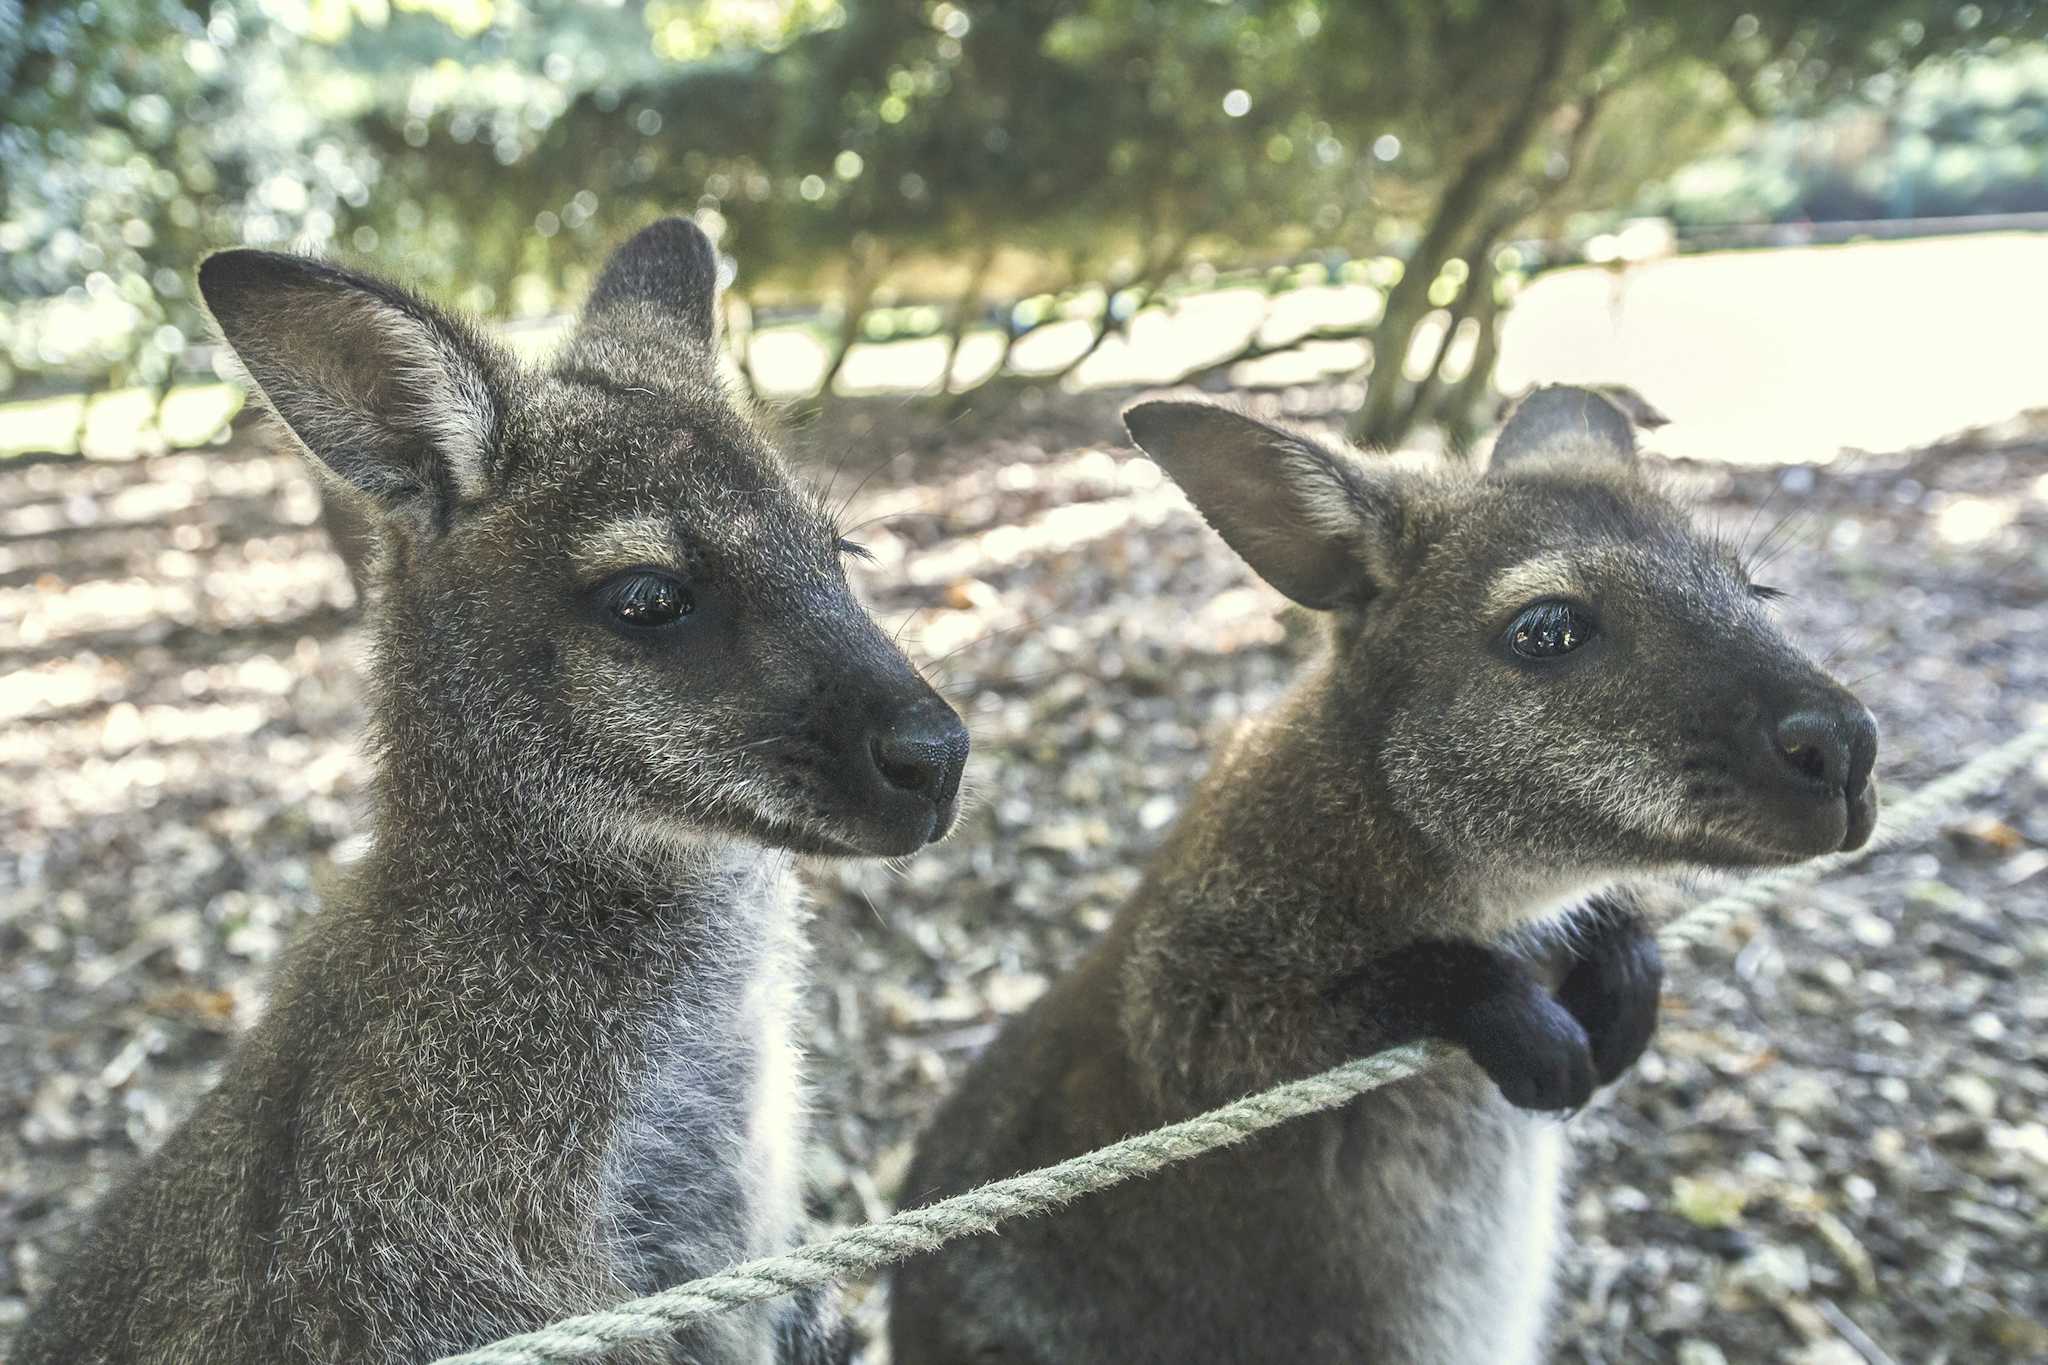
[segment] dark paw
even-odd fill
[[[1557,998],[1583,1028],[1591,1043],[1592,1058],[1601,1084],[1612,1083],[1639,1058],[1653,1036],[1657,1023],[1663,968],[1657,942],[1639,920],[1604,921],[1578,949],[1578,957],[1558,988]]]
[[[1513,1105],[1528,1110],[1563,1111],[1579,1109],[1589,1100],[1596,1085],[1595,1066],[1587,1034],[1572,1014],[1530,980],[1509,991],[1492,994],[1464,1006],[1451,1022],[1451,1040],[1463,1046]]]

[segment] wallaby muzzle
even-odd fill
[[[912,847],[938,841],[950,830],[957,814],[960,785],[970,737],[958,716],[938,697],[928,694],[875,725],[868,734],[861,771],[853,778],[867,789],[867,798],[878,813],[901,812],[893,823],[923,831]]]
[[[1792,851],[1808,853],[1861,848],[1874,830],[1877,807],[1876,788],[1872,778],[1877,748],[1877,726],[1871,712],[1851,694],[1830,682],[1819,687],[1792,692],[1765,706],[1746,740],[1741,771],[1792,840]]]

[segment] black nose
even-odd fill
[[[1876,724],[1869,710],[1850,698],[1798,707],[1780,718],[1770,734],[1778,759],[1793,775],[1826,792],[1839,791],[1852,800],[1858,797],[1868,784],[1876,753]]]
[[[957,795],[962,771],[969,748],[968,732],[950,708],[934,700],[900,714],[871,734],[870,749],[876,768],[890,787],[945,805]]]

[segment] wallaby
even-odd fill
[[[977,1362],[1344,1362],[1511,1365],[1539,1358],[1551,1280],[1563,1165],[1559,1124],[1524,1111],[1574,1109],[1636,1058],[1653,1028],[1662,966],[1623,877],[1679,867],[1778,864],[1863,844],[1874,826],[1875,726],[1866,709],[1786,641],[1732,548],[1695,532],[1638,466],[1627,420],[1587,390],[1551,388],[1525,401],[1500,437],[1489,471],[1428,473],[1365,460],[1215,405],[1148,401],[1125,414],[1131,434],[1256,573],[1327,622],[1326,645],[1280,704],[1227,745],[1114,925],[1082,964],[1004,1030],[929,1126],[903,1188],[914,1203],[1057,1160],[1338,1063],[1421,1038],[1462,1044],[1466,1057],[1223,1151],[903,1265],[894,1280],[891,1332],[895,1365]],[[1549,972],[1544,943],[1561,937],[1569,952]]]
[[[959,720],[858,605],[842,572],[849,546],[716,379],[716,251],[694,224],[673,218],[648,227],[610,258],[570,339],[545,369],[522,367],[477,332],[397,287],[305,258],[236,249],[206,259],[198,283],[221,332],[288,433],[376,525],[369,709],[376,773],[369,848],[282,961],[270,1008],[192,1116],[105,1202],[53,1292],[30,1319],[15,1365],[422,1362],[787,1247],[801,1235],[802,1120],[795,1019],[806,959],[793,855],[907,856],[950,828],[968,739]],[[670,1343],[618,1349],[607,1360],[827,1361],[847,1347],[828,1304],[811,1301],[730,1312]]]

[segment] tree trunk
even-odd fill
[[[751,362],[751,348],[754,330],[751,300],[729,293],[726,300],[726,316],[725,339],[739,378],[750,398],[758,399],[760,395],[759,383]],[[734,318],[743,312],[744,322],[735,323]]]
[[[1471,364],[1466,373],[1436,406],[1435,411],[1448,449],[1460,458],[1469,458],[1471,446],[1479,431],[1491,424],[1492,414],[1487,412],[1480,420],[1480,408],[1493,391],[1492,378],[1499,351],[1499,303],[1490,289],[1483,298],[1478,299],[1470,315],[1478,325],[1479,333]]]
[[[967,284],[956,300],[949,326],[945,359],[940,381],[941,395],[954,394],[955,370],[957,358],[980,298],[982,288],[992,267],[997,250],[995,243],[990,243],[980,253],[971,269]],[[1007,346],[1003,358],[1007,361]]]
[[[1480,428],[1474,417],[1492,390],[1492,373],[1498,357],[1500,305],[1495,289],[1493,261],[1501,242],[1515,225],[1560,193],[1580,171],[1599,112],[1611,88],[1587,93],[1579,102],[1576,120],[1565,142],[1566,170],[1564,175],[1534,188],[1526,198],[1507,207],[1491,221],[1481,235],[1483,243],[1466,257],[1479,260],[1461,298],[1464,314],[1475,320],[1480,331],[1469,370],[1446,397],[1438,398],[1450,335],[1406,410],[1401,435],[1406,436],[1416,423],[1434,417],[1443,427],[1448,448],[1463,457]]]
[[[170,396],[175,387],[177,375],[174,365],[167,365],[162,377],[149,386],[150,399],[149,429],[166,453],[175,448],[164,421],[164,412]]]
[[[960,401],[990,384],[1002,379],[1008,370],[1016,345],[1026,336],[1049,324],[1046,317],[1020,328],[1017,324],[1014,309],[1005,317],[1003,346],[995,366],[984,379],[971,388],[962,390],[953,396],[956,400],[954,410],[965,411],[966,404]],[[1058,297],[1071,291],[1079,280],[1081,252],[1078,248],[1069,253],[1063,283],[1042,291]]]
[[[1494,311],[1495,272],[1492,260],[1497,249],[1495,235],[1490,231],[1482,234],[1482,240],[1465,251],[1464,258],[1469,264],[1469,273],[1457,299],[1452,304],[1442,337],[1424,375],[1413,384],[1396,420],[1397,440],[1406,438],[1436,400],[1444,381],[1443,370],[1462,323],[1483,308],[1490,314]]]
[[[1086,346],[1049,378],[1054,382],[1064,381],[1094,354],[1106,340],[1112,331],[1114,298],[1118,290],[1112,286],[1105,285],[1105,299],[1097,318],[1094,332]]]
[[[864,319],[888,264],[888,248],[870,239],[854,247],[848,278],[845,310],[830,361],[818,387],[817,396],[822,401],[831,398],[835,381],[852,347],[860,337]]]
[[[78,455],[84,455],[91,410],[99,397],[110,388],[111,384],[98,380],[91,380],[81,395],[77,419],[73,434],[73,448]]]
[[[1352,422],[1352,436],[1363,445],[1393,445],[1401,436],[1403,368],[1415,329],[1430,308],[1428,292],[1456,245],[1470,233],[1471,224],[1496,184],[1511,171],[1538,131],[1568,52],[1570,28],[1564,6],[1552,5],[1552,18],[1529,85],[1490,141],[1468,160],[1440,198],[1432,221],[1389,294],[1373,339],[1373,363],[1364,406]]]
[[[1182,238],[1153,256],[1150,251],[1135,278],[1121,289],[1105,283],[1105,299],[1093,336],[1086,347],[1051,378],[1056,382],[1066,380],[1101,347],[1111,335],[1127,335],[1130,323],[1145,306],[1150,294],[1179,263],[1186,249],[1187,239]],[[1120,323],[1112,316],[1115,295],[1126,290],[1137,292],[1140,297],[1130,316]]]

